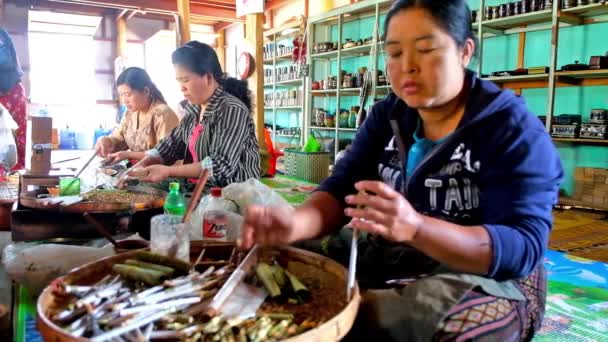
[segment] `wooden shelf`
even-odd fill
[[[547,81],[550,75],[546,74],[532,74],[530,75],[507,76],[501,76],[495,77],[495,76],[484,78],[483,79],[498,83],[523,82],[521,81]]]
[[[328,59],[337,58],[338,50],[334,50],[332,51],[325,52],[314,54],[312,54],[311,57],[313,59]]]
[[[597,86],[608,85],[608,69],[603,69],[599,70],[567,71],[554,72],[557,80],[555,86],[559,88],[563,87],[580,86]],[[484,79],[489,80],[502,85],[507,88],[514,89],[543,88],[548,87],[548,76],[545,74],[540,74],[538,75],[506,76],[504,77],[489,77]]]
[[[336,127],[323,127],[315,126],[311,126],[310,129],[322,130],[326,130],[335,131],[336,129]]]
[[[282,134],[275,134],[275,137],[284,138],[298,137],[301,135],[299,134],[292,135]]]
[[[359,96],[361,88],[344,88],[340,89],[340,95],[351,96]]]
[[[275,58],[264,59],[263,62],[265,64],[273,64],[273,63],[275,60],[280,61],[292,60],[292,54],[290,53],[291,54],[286,54],[274,57]]]
[[[541,23],[552,22],[552,10],[548,9],[549,10],[545,10],[527,13],[514,16],[483,21],[482,24],[483,27],[488,27],[493,29],[502,30],[528,25]],[[474,28],[475,27],[477,23],[474,24]]]
[[[593,139],[573,138],[551,138],[556,142],[572,143],[587,144],[591,144],[608,145],[608,140],[597,139]]]
[[[608,78],[608,69],[600,69],[598,70],[592,70],[570,71],[559,71],[555,73],[556,76],[561,77],[565,77],[577,79],[581,79],[604,78]]]
[[[302,79],[293,79],[295,80],[291,80],[276,82],[276,85],[301,85],[302,83]]]
[[[357,46],[345,49],[341,49],[340,52],[342,58],[349,58],[363,56],[370,56],[373,44],[367,44],[365,45]],[[338,50],[333,51],[318,53],[310,56],[314,59],[338,59]]]
[[[278,110],[302,110],[302,106],[284,106],[280,107],[276,107],[275,109]]]
[[[595,4],[591,4],[565,9],[561,9],[562,13],[566,13],[574,15],[581,17],[590,17],[608,14],[608,3],[597,3]]]
[[[302,107],[300,106],[279,106],[274,108],[272,107],[265,106],[264,109],[269,111],[274,109],[279,110],[302,110]]]
[[[336,127],[327,127],[311,126],[310,129],[324,130],[328,130],[335,131],[336,129]],[[359,129],[353,128],[337,128],[338,131],[347,132],[355,132]]]
[[[292,53],[288,53],[290,54],[286,54],[278,56],[275,57],[276,60],[291,60],[293,55]]]
[[[371,44],[367,44],[365,45],[357,46],[341,50],[342,57],[351,56],[366,56],[370,55],[372,46],[374,46]]]
[[[337,96],[337,91],[336,89],[333,89],[329,90],[313,90],[309,92],[314,96]]]

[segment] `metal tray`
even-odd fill
[[[165,191],[149,187],[135,186],[125,188],[131,192],[156,195],[157,199],[148,202],[140,203],[130,203],[108,202],[102,203],[89,201],[85,201],[73,204],[69,206],[63,206],[59,204],[48,204],[39,200],[37,196],[43,194],[47,193],[45,189],[40,190],[25,192],[20,195],[20,203],[25,207],[42,210],[51,211],[57,211],[71,213],[109,213],[127,211],[140,211],[161,208],[164,204],[164,200],[167,195]]]

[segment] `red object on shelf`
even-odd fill
[[[301,35],[295,38],[294,37],[293,43],[292,41],[294,47],[292,55],[292,59],[294,63],[306,64],[306,42],[302,36]]]

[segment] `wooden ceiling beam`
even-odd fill
[[[113,10],[109,8],[87,6],[53,2],[46,0],[29,0],[25,3],[21,1],[17,0],[5,0],[5,3],[10,3],[14,4],[18,6],[26,6],[32,9],[37,10],[48,10],[53,11],[55,10],[64,11],[76,14],[89,14],[102,15],[113,12]]]
[[[269,0],[265,2],[264,10],[267,11],[272,10],[283,6],[293,1],[291,0]]]
[[[78,8],[89,7],[124,9],[129,9],[138,10],[144,12],[153,12],[170,14],[178,12],[177,4],[175,0],[171,1],[157,1],[153,2],[148,0],[27,0],[28,3],[42,5],[53,8],[59,8],[63,4],[78,6]],[[190,5],[190,9],[191,15],[203,18],[215,19],[217,21],[237,21],[241,22],[244,20],[236,18],[236,10],[228,8],[224,3],[218,4],[213,3],[205,4],[197,2]],[[24,3],[21,1],[16,1],[16,3]]]
[[[219,22],[221,23],[216,23],[214,26],[214,32],[219,32],[226,29],[231,26],[235,24],[237,24],[233,22]]]

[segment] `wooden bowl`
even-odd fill
[[[315,328],[285,340],[290,342],[327,341],[337,341],[344,337],[352,327],[361,300],[358,285],[355,289],[353,297],[337,315]],[[48,342],[71,341],[88,341],[88,339],[74,337],[53,323],[50,318],[66,304],[59,298],[53,294],[53,283],[44,289],[37,301],[37,326],[44,340]],[[98,281],[111,271],[112,265],[134,257],[136,252],[128,252],[105,258],[82,266],[73,270],[66,275],[53,282],[62,281],[67,284],[89,285]],[[288,257],[290,261],[300,262],[325,271],[339,280],[334,286],[340,286],[345,289],[347,280],[347,271],[343,266],[328,258],[311,252],[291,247],[279,247],[272,250],[281,253],[281,257]],[[201,248],[205,248],[212,255],[218,255],[229,256],[234,247],[231,243],[207,243],[193,242],[191,248],[191,257],[194,261],[200,252]]]

